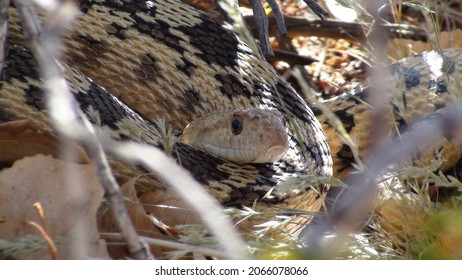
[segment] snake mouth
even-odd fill
[[[205,148],[211,153],[221,158],[226,158],[233,161],[241,163],[267,163],[274,162],[281,159],[287,151],[287,145],[277,145],[273,146],[269,149],[263,152],[259,152],[254,149],[233,148],[220,146],[213,143],[207,142],[202,142]]]
[[[281,145],[276,145],[278,146],[274,146],[267,151],[263,154],[262,154],[253,161],[255,163],[265,163],[277,161],[283,157],[287,151],[287,146]]]

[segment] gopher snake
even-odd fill
[[[244,164],[222,159],[193,148],[181,142],[175,142],[172,154],[199,181],[210,188],[210,192],[222,202],[228,205],[248,204],[256,200],[300,210],[315,211],[319,209],[329,185],[322,184],[316,188],[307,184],[289,189],[280,187],[291,178],[306,175],[324,177],[333,175],[333,166],[336,174],[351,164],[353,156],[348,146],[328,123],[327,117],[314,108],[314,113],[292,88],[280,77],[270,65],[253,54],[251,50],[232,33],[199,12],[177,0],[159,0],[140,2],[100,0],[96,1],[80,1],[82,14],[67,41],[66,50],[67,77],[82,108],[94,122],[110,132],[112,137],[148,143],[164,149],[161,122],[174,131],[181,131],[192,121],[205,115],[219,111],[256,108],[273,109],[281,112],[287,125],[288,149],[282,159],[269,163]],[[430,53],[405,60],[391,67],[390,86],[395,94],[389,99],[390,128],[397,122],[410,124],[413,119],[443,107],[451,92],[460,86],[458,79],[462,61],[457,50],[448,50],[442,53]],[[23,39],[16,14],[11,13],[10,48],[0,93],[0,117],[2,122],[20,119],[30,119],[39,130],[51,130],[42,104],[44,99],[32,57],[22,45]],[[368,132],[372,126],[369,108],[348,94],[331,101],[329,108],[342,119],[347,130],[358,142],[360,153],[370,146]],[[133,174],[125,165],[113,162],[114,172],[122,180]],[[443,139],[436,147],[444,147],[451,154],[452,147],[445,144],[450,140]]]

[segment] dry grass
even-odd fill
[[[347,238],[338,239],[339,234],[330,233],[319,238],[323,240],[337,240],[331,247],[322,247],[326,251],[318,254],[305,249],[302,241],[297,239],[283,240],[272,234],[275,229],[291,222],[292,210],[275,208],[273,212],[260,213],[256,207],[230,208],[224,211],[241,228],[241,232],[248,244],[243,244],[241,239],[236,236],[223,215],[223,211],[200,190],[194,190],[199,185],[189,181],[180,181],[191,179],[186,175],[178,177],[179,171],[172,175],[170,171],[177,167],[156,166],[156,162],[143,162],[157,172],[161,172],[174,188],[181,189],[182,185],[193,185],[192,195],[186,197],[194,209],[202,215],[212,233],[216,233],[216,238],[203,234],[203,229],[197,229],[192,226],[187,230],[177,229],[187,233],[180,236],[179,241],[196,246],[187,246],[179,243],[140,238],[152,243],[174,248],[166,257],[181,258],[191,252],[202,254],[215,254],[223,258],[246,258],[245,245],[251,257],[269,259],[319,258],[324,257],[347,259],[445,259],[462,258],[462,219],[460,213],[460,205],[462,185],[458,178],[459,167],[455,167],[449,174],[434,172],[444,159],[436,157],[432,165],[424,168],[412,166],[391,165],[385,174],[378,178],[379,197],[373,202],[374,208],[364,216],[358,216],[358,225],[353,232],[349,227]],[[364,79],[366,65],[376,65],[384,56],[377,56],[377,50],[373,49],[374,44],[370,42],[359,43],[354,41],[338,40],[328,38],[298,37],[291,40],[300,54],[319,57],[320,61],[304,69],[312,75],[314,83],[323,91],[315,97],[322,101],[328,99],[342,91],[353,88]],[[411,5],[418,10],[424,11],[423,23],[431,35],[427,48],[434,49],[446,47],[442,39],[441,22],[457,21],[461,11],[449,7],[442,13],[433,13],[425,12],[443,8],[439,5],[434,6],[430,0]],[[34,237],[26,237],[13,242],[0,242],[0,258],[10,258],[42,249],[47,245]],[[107,149],[138,162],[148,153],[158,153],[143,147],[125,146],[123,150],[112,147]],[[361,3],[356,3],[355,7],[366,34],[370,31],[373,17]],[[314,184],[327,181],[337,186],[343,184],[336,179],[316,178],[307,176],[303,181],[291,181],[286,183],[285,187],[290,188],[300,184]],[[287,15],[305,15],[306,11],[295,1],[285,1],[280,5]],[[394,53],[408,53],[417,48],[406,41],[401,42],[394,40],[386,48],[394,47]],[[393,15],[395,22],[404,22],[410,19],[399,7],[410,6],[400,0]],[[281,62],[274,65],[285,77],[290,69],[290,65]],[[368,170],[368,166],[358,162],[352,173]],[[248,219],[259,225],[258,230],[251,229],[244,226]],[[216,253],[217,244],[221,244],[225,251],[220,253]],[[294,87],[300,89],[304,88],[295,82]],[[316,213],[298,213],[313,216]],[[272,38],[273,45],[277,46],[276,40]],[[202,199],[192,199],[196,196]],[[156,154],[153,158],[161,156]]]
[[[381,176],[378,183],[380,191],[378,199],[374,204],[374,208],[365,219],[358,217],[362,221],[361,226],[351,233],[346,241],[336,245],[340,253],[329,257],[345,259],[455,259],[461,258],[462,246],[461,221],[457,214],[460,210],[460,197],[462,184],[459,180],[459,166],[443,174],[437,169],[446,159],[436,156],[431,166],[422,167],[397,165],[390,166],[386,174]],[[361,44],[353,41],[337,40],[326,38],[299,37],[291,39],[300,53],[322,58],[319,62],[306,67],[313,80],[323,91],[319,98],[327,100],[331,97],[353,88],[364,79],[364,67],[360,64],[373,65],[388,63],[383,60],[382,49],[374,49],[375,43],[367,41]],[[398,52],[404,56],[427,49],[431,50],[457,46],[458,31],[451,34],[447,29],[460,23],[457,17],[459,5],[450,6],[450,1],[419,1],[413,4],[403,1],[395,1],[396,5],[392,14],[394,22],[422,26],[429,35],[429,41],[425,43],[399,39],[392,39],[384,49],[395,57],[388,57],[389,62],[396,61]],[[374,17],[364,5],[366,1],[355,1],[354,8],[366,34],[370,34]],[[298,256],[296,246],[276,244],[265,256],[282,258]],[[409,10],[404,11],[402,7],[413,7],[412,12],[422,12],[422,22],[414,22]],[[293,2],[284,0],[283,9],[287,8],[289,12],[300,13]],[[362,172],[370,167],[358,164],[353,172]],[[281,64],[275,66],[282,72],[289,71],[289,65]],[[321,257],[325,254],[315,255],[309,257]],[[332,234],[324,239],[333,239]]]

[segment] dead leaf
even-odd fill
[[[140,201],[146,211],[154,216],[163,223],[173,227],[178,225],[191,224],[197,224],[201,223],[201,219],[189,205],[184,202],[180,195],[168,189],[166,190],[159,190],[152,192],[143,193],[139,198]]]
[[[13,162],[27,156],[32,156],[37,154],[52,155],[53,157],[77,163],[88,163],[90,162],[89,158],[83,149],[75,143],[58,137],[46,132],[40,132],[33,126],[31,120],[19,120],[17,121],[12,121],[0,124],[0,162]],[[72,155],[72,159],[65,158],[61,152],[65,150],[67,155]]]
[[[136,187],[137,182],[143,176],[136,176],[121,186],[121,191],[127,201],[126,206],[130,217],[138,233],[143,236],[171,240],[171,237],[164,234],[157,228],[149,217],[147,213],[151,214],[158,220],[169,227],[173,227],[177,225],[196,223],[200,223],[199,217],[192,211],[188,207],[178,195],[170,190],[164,190],[160,189],[155,191],[143,193],[139,199],[136,194]],[[107,213],[101,217],[99,224],[101,232],[120,232],[117,227],[112,213]],[[112,258],[122,258],[126,256],[126,247],[123,245],[109,245],[108,249]],[[160,258],[164,256],[166,251],[172,250],[168,248],[161,248],[157,246],[150,246],[151,252],[156,258]]]
[[[3,240],[13,242],[23,237],[30,236],[40,236],[37,230],[27,222],[33,221],[40,224],[40,220],[33,205],[38,201],[43,208],[49,235],[54,239],[64,237],[66,241],[62,246],[58,246],[58,255],[59,259],[109,258],[100,240],[96,222],[96,214],[103,196],[103,190],[91,164],[75,164],[56,159],[49,155],[37,155],[32,157],[26,157],[15,162],[12,167],[3,169],[0,173],[0,221],[0,235]],[[50,258],[46,248],[37,253],[30,255],[24,255],[20,254],[13,257],[25,259],[45,259]]]
[[[130,180],[124,184],[121,188],[121,192],[126,200],[126,204],[127,210],[131,219],[134,224],[135,228],[140,232],[144,232],[148,236],[152,236],[152,232],[157,232],[157,231],[148,218],[136,195],[135,186],[138,176]],[[112,213],[108,212],[101,220],[100,224],[102,231],[113,232],[119,232],[115,221],[113,218]]]
[[[121,186],[121,192],[126,200],[126,207],[130,218],[138,234],[149,237],[161,238],[162,236],[147,216],[136,195],[135,187],[136,183],[140,176],[136,176]],[[117,226],[116,221],[112,213],[109,210],[108,212],[99,217],[100,218],[98,222],[101,232],[120,232]],[[117,244],[108,244],[108,251],[111,257],[115,259],[123,258],[127,256],[127,247],[123,244],[117,243]],[[156,248],[152,247],[151,252],[154,256],[158,257],[163,251]]]

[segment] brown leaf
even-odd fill
[[[89,163],[90,161],[86,153],[81,147],[70,141],[65,140],[47,133],[40,132],[32,126],[32,122],[29,120],[21,120],[17,121],[13,121],[0,124],[0,162],[13,162],[24,157],[38,154],[51,155],[56,158],[63,159],[65,155],[61,152],[65,150],[67,155],[72,155],[72,161],[68,157],[64,160],[79,163]]]
[[[92,165],[71,163],[56,159],[49,155],[37,155],[32,157],[26,157],[15,162],[12,167],[3,169],[0,173],[0,221],[0,235],[2,239],[13,242],[21,237],[33,235],[41,236],[36,229],[28,223],[32,221],[41,224],[33,204],[39,202],[43,208],[49,234],[55,241],[61,237],[66,237],[64,244],[58,244],[58,258],[63,259],[90,258],[109,258],[100,241],[96,221],[96,214],[102,199],[103,191]],[[48,250],[44,249],[32,255],[18,253],[14,258],[35,259],[50,258]]]
[[[201,223],[200,217],[184,201],[176,192],[169,190],[156,190],[158,191],[143,193],[139,199],[145,210],[152,215],[165,224],[173,227],[174,226],[188,224],[197,224]]]
[[[173,227],[177,225],[196,223],[200,223],[199,217],[192,211],[189,208],[177,194],[169,190],[160,190],[143,193],[138,199],[135,189],[136,182],[143,177],[139,176],[133,178],[121,186],[121,191],[127,201],[126,206],[130,217],[138,233],[143,236],[171,240],[172,237],[167,235],[157,228],[149,217],[147,213],[153,216],[168,227]],[[120,232],[117,227],[112,213],[108,213],[101,217],[99,224],[102,232]],[[116,244],[108,247],[109,252],[112,258],[122,258],[126,256],[126,248],[124,245]],[[151,252],[156,258],[162,258],[169,249],[156,246],[150,246]]]
[[[140,232],[144,232],[148,236],[152,236],[152,232],[157,232],[157,231],[147,216],[136,195],[135,188],[136,181],[140,177],[135,177],[130,180],[124,184],[121,188],[121,194],[125,197],[126,201],[126,205],[128,213],[136,229]],[[100,224],[102,231],[113,232],[119,232],[115,221],[112,215],[113,214],[109,212],[102,217]]]
[[[135,228],[140,235],[151,237],[163,237],[161,235],[147,216],[136,195],[135,185],[140,176],[137,176],[125,183],[121,188],[122,194],[126,200],[126,207],[130,218]],[[116,221],[112,213],[109,211],[100,217],[99,224],[101,232],[120,232],[117,226]],[[125,258],[127,255],[127,247],[123,244],[118,243],[116,244],[109,244],[108,249],[110,256],[115,259]],[[157,257],[162,254],[162,250],[152,247],[151,248],[152,254]]]

